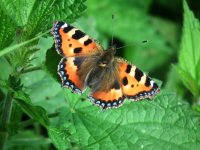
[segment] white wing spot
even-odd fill
[[[154,81],[152,80],[150,82],[152,88],[154,84]]]
[[[135,77],[135,74],[136,66],[132,66],[131,71],[129,74],[131,77]]]
[[[89,37],[90,36],[86,35],[85,36],[78,40],[81,44],[84,44],[85,41],[88,40]]]
[[[69,25],[65,23],[65,24],[60,27],[62,28],[69,27],[67,26]]]
[[[144,74],[141,79],[140,82],[141,84],[145,84],[146,80],[146,75]]]

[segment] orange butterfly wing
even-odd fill
[[[152,99],[155,95],[159,93],[159,89],[157,84],[149,77],[135,66],[129,64],[125,61],[123,59],[117,58],[118,64],[118,68],[119,76],[123,93],[125,97],[134,101],[136,101],[147,98]]]
[[[101,109],[104,110],[108,108],[112,108],[112,107],[116,108],[122,105],[124,101],[124,98],[122,90],[120,86],[120,84],[118,80],[117,79],[116,77],[115,82],[113,85],[111,85],[109,90],[107,90],[101,89],[103,90],[98,89],[95,91],[90,93],[88,97],[92,103],[103,108]],[[106,81],[107,83],[110,81]]]
[[[78,93],[83,93],[81,92],[85,89],[83,81],[81,81],[77,73],[78,68],[84,60],[86,58],[76,57],[70,57],[68,58],[62,58],[58,66],[58,74],[60,75],[62,82],[62,86],[66,87],[72,90],[73,92]]]
[[[87,35],[83,32],[64,22],[60,21],[56,22],[55,22],[53,27],[51,31],[54,37],[54,38],[56,49],[58,53],[59,54],[66,57],[81,56],[87,55],[91,55],[95,53],[101,53],[103,49],[100,45]]]
[[[78,93],[82,93],[85,87],[83,82],[80,78],[78,74],[78,69],[80,66],[85,60],[86,56],[88,57],[94,55],[98,55],[102,53],[103,49],[100,45],[87,35],[83,32],[64,22],[60,21],[56,22],[55,22],[53,27],[51,31],[54,37],[55,45],[56,49],[58,53],[59,54],[64,57],[60,62],[58,66],[58,73],[60,76],[62,81],[62,85],[70,89],[74,92]]]

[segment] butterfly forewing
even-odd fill
[[[57,22],[55,22],[53,27],[51,31],[54,36],[54,39],[57,52],[61,55],[66,57],[79,56],[87,55],[91,55],[94,53],[101,53],[102,51],[102,47],[96,42],[82,31],[75,28],[73,26],[61,21]]]

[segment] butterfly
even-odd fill
[[[106,50],[97,42],[89,36],[83,32],[69,24],[62,21],[55,22],[51,31],[54,37],[55,45],[57,53],[63,57],[60,62],[58,66],[58,73],[61,78],[63,87],[69,88],[73,92],[82,94],[88,86],[91,89],[88,95],[88,99],[94,104],[101,107],[104,110],[108,108],[116,108],[120,106],[124,103],[125,98],[134,101],[138,101],[146,98],[151,99],[160,92],[158,85],[148,76],[134,65],[131,64],[127,61],[121,58],[115,57],[116,48],[112,46]]]

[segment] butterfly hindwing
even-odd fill
[[[120,63],[118,64],[119,76],[123,93],[125,97],[131,100],[136,101],[147,98],[151,99],[152,98],[159,92],[159,89],[156,83],[149,77],[135,66],[128,63],[122,59],[117,58],[117,61]]]
[[[81,80],[77,73],[80,66],[83,62],[86,59],[83,57],[70,57],[68,58],[62,58],[58,66],[58,72],[60,76],[62,81],[62,85],[70,89],[74,92],[77,93],[83,93],[81,92],[85,89],[83,81]]]
[[[97,53],[102,51],[102,47],[96,42],[91,38],[83,32],[73,27],[73,26],[61,21],[57,21],[59,22],[55,22],[53,27],[51,31],[54,36],[54,39],[57,52],[61,55],[67,57],[77,56],[90,55]]]
[[[124,98],[122,90],[120,86],[120,84],[118,80],[117,79],[116,77],[114,84],[110,84],[109,89],[110,90],[102,89],[97,89],[88,96],[92,103],[99,106],[104,110],[108,108],[112,108],[112,107],[116,108],[122,105],[124,101]]]

